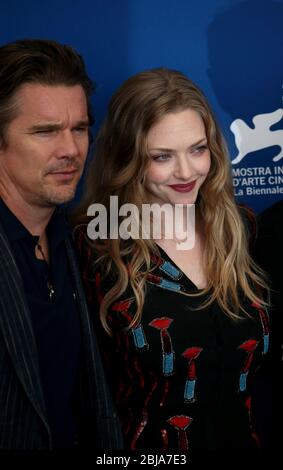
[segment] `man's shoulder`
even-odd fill
[[[281,224],[281,228],[283,225],[283,199],[269,207],[259,214],[258,219],[259,223],[262,224]]]
[[[282,236],[283,226],[283,199],[269,207],[259,214],[257,220],[259,236],[266,238],[270,238],[273,240],[281,240]]]

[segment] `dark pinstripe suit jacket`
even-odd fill
[[[0,449],[52,449],[52,440],[46,414],[44,399],[40,379],[36,345],[29,310],[25,296],[21,276],[13,257],[3,228],[0,223]],[[69,240],[66,246],[79,302],[83,349],[80,376],[80,421],[79,426],[80,446],[97,450],[122,449],[122,439],[118,419],[115,413],[106,383],[99,353],[89,316],[73,249]]]

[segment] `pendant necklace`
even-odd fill
[[[44,253],[42,246],[38,243],[37,242],[35,248],[39,251],[42,257],[42,258],[47,264],[48,269],[47,286],[49,294],[49,298],[51,302],[54,302],[55,298],[55,292],[52,281],[51,282],[50,269],[50,265],[47,260]]]

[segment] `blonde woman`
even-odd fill
[[[125,82],[112,98],[106,119],[98,137],[95,158],[88,177],[84,199],[76,215],[76,237],[85,284],[93,319],[100,328],[100,342],[114,397],[122,424],[127,448],[131,450],[175,450],[194,453],[205,450],[252,449],[255,444],[250,411],[249,391],[254,373],[268,349],[268,320],[261,294],[265,288],[264,280],[248,254],[247,243],[249,222],[243,210],[239,211],[234,199],[229,160],[222,136],[204,95],[189,79],[180,72],[164,69],[154,69],[136,75]],[[115,195],[119,210],[124,204],[133,203],[138,209],[140,228],[143,224],[142,205],[150,204],[171,206],[195,204],[195,240],[188,249],[180,249],[180,238],[165,236],[166,224],[161,224],[160,237],[124,237],[116,230],[117,237],[109,230]],[[88,207],[94,203],[101,204],[107,214],[107,235],[96,239],[89,224],[95,217],[87,215]],[[127,215],[124,211],[118,220],[121,224]]]

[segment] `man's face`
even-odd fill
[[[18,113],[8,126],[6,133],[6,147],[0,150],[0,191],[8,198],[16,198],[21,203],[34,206],[49,207],[70,201],[74,196],[77,184],[81,176],[88,149],[88,129],[89,125],[86,98],[83,88],[79,85],[69,87],[65,86],[50,86],[32,83],[23,85],[17,92],[16,100],[18,105]]]

